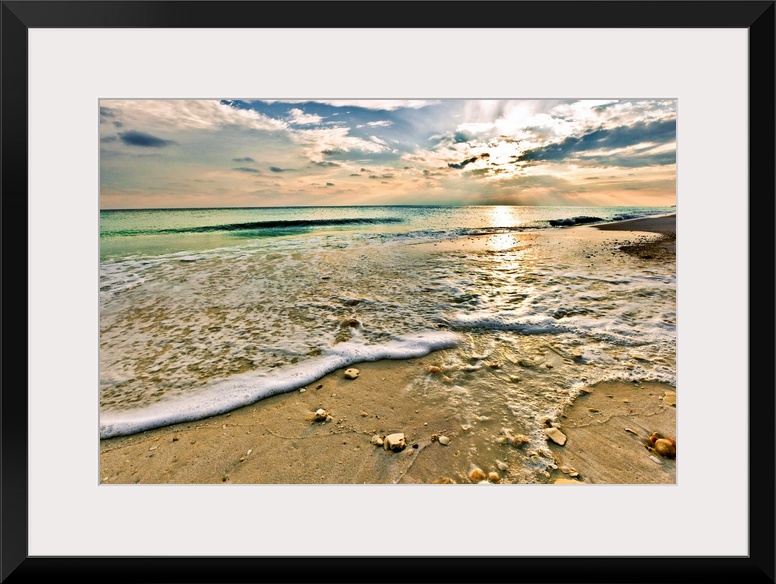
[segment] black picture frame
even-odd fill
[[[1,289],[7,314],[28,312],[27,251],[8,243],[28,240],[27,36],[29,28],[195,28],[266,27],[278,22],[293,22],[295,28],[348,27],[342,15],[355,11],[380,14],[379,20],[364,18],[357,28],[503,27],[507,21],[522,28],[743,28],[749,33],[749,223],[758,228],[749,230],[749,388],[749,473],[756,468],[757,480],[749,482],[749,554],[744,557],[415,557],[29,557],[27,545],[28,409],[26,393],[18,389],[27,386],[26,366],[10,366],[27,363],[27,332],[16,326],[7,337],[1,360],[6,364],[1,399],[2,508],[0,580],[7,583],[76,581],[81,582],[305,582],[602,582],[774,582],[774,248],[774,13],[774,1],[522,1],[462,3],[448,2],[414,2],[106,1],[2,1],[2,222],[7,287]],[[397,4],[412,5],[411,16]]]

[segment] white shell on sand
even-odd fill
[[[406,446],[405,434],[401,433],[395,433],[386,436],[383,441],[383,446],[385,450],[389,450],[395,452],[403,450]]]
[[[650,455],[649,458],[654,462],[657,464],[662,464],[662,462],[657,457]]]
[[[545,433],[549,439],[561,446],[565,444],[567,438],[566,435],[556,428],[553,427],[545,429]]]
[[[329,414],[328,413],[325,409],[319,408],[321,409],[316,410],[316,411],[313,416],[313,421],[325,421]]]
[[[499,469],[499,470],[504,471],[508,470],[509,467],[508,466],[505,462],[498,460],[496,460],[496,464]]]
[[[371,444],[378,446],[382,446],[384,442],[382,437],[378,435],[374,435],[370,440]]]
[[[448,437],[443,435],[438,438],[438,442],[443,445],[445,445],[449,444],[450,440]]]
[[[345,378],[350,379],[356,379],[359,375],[360,371],[354,368],[350,368],[345,370],[344,374]]]

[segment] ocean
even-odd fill
[[[108,438],[215,415],[312,384],[325,374],[366,361],[420,357],[437,351],[443,375],[422,376],[411,390],[449,406],[462,425],[487,417],[524,432],[540,450],[544,442],[543,421],[554,417],[584,387],[602,380],[655,381],[676,384],[676,266],[639,260],[603,246],[591,251],[574,238],[543,238],[544,233],[571,233],[570,227],[676,212],[674,207],[525,207],[357,206],[322,207],[137,210],[100,211],[99,306],[100,438]],[[475,236],[488,236],[488,246],[475,245]]]

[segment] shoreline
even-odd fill
[[[587,387],[565,407],[557,422],[568,441],[562,446],[546,441],[558,468],[537,472],[525,467],[533,444],[519,449],[499,442],[503,428],[495,420],[461,420],[443,403],[435,403],[418,392],[409,391],[412,382],[432,374],[428,372],[448,349],[442,349],[424,357],[366,362],[350,366],[361,370],[358,379],[346,379],[341,368],[300,389],[272,396],[225,414],[100,441],[100,478],[102,484],[379,484],[394,483],[425,484],[438,482],[471,483],[470,468],[479,467],[496,483],[542,483],[567,482],[599,484],[676,483],[675,460],[658,457],[644,446],[653,431],[675,438],[675,388],[667,383],[608,381]],[[590,226],[575,226],[562,231],[573,236],[595,228],[614,240],[615,249],[647,261],[675,260],[675,214]],[[371,443],[372,436],[395,432],[404,432],[408,447],[395,454]],[[317,422],[310,419],[319,407],[331,414],[331,421]],[[441,435],[451,439],[446,446],[438,442]],[[481,244],[487,245],[488,236],[482,236]]]

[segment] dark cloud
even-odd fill
[[[456,169],[461,169],[465,167],[467,165],[476,161],[479,157],[475,156],[458,163],[448,163],[448,167]]]
[[[100,107],[100,116],[112,118],[115,117],[115,112],[116,111],[111,108],[107,107]]]
[[[361,174],[357,173],[351,173],[350,176],[361,176]]]
[[[235,167],[237,168],[233,168],[233,170],[241,172],[258,174],[259,172],[260,174],[260,170],[250,167]]]
[[[114,142],[118,140],[118,136],[105,136],[100,139],[101,144],[102,143],[107,143]]]
[[[131,130],[119,134],[119,138],[126,144],[133,146],[148,147],[156,148],[165,147],[176,143],[171,140],[167,140],[142,132]]]
[[[613,155],[591,156],[576,158],[575,163],[582,166],[605,167],[616,167],[631,168],[651,166],[660,166],[676,164],[676,152],[668,152],[625,155]]]
[[[337,167],[342,166],[339,164],[334,162],[328,161],[320,161],[318,162],[313,162],[312,164],[322,167]]]
[[[247,157],[233,158],[234,163],[235,162],[239,162],[238,163],[242,162],[247,163],[255,163],[256,161],[255,159],[245,156]]]
[[[517,160],[521,162],[556,161],[573,158],[577,162],[587,164],[593,162],[597,165],[612,166],[645,166],[653,164],[670,164],[675,162],[675,152],[661,154],[652,156],[643,154],[606,156],[580,157],[579,154],[591,150],[624,148],[647,142],[661,144],[673,142],[676,138],[676,119],[651,122],[640,122],[627,126],[620,126],[612,128],[595,130],[579,136],[570,136],[560,142],[550,144],[524,152]]]
[[[390,179],[394,178],[394,175],[390,174],[385,174],[381,175],[370,175],[369,178],[372,179]]]
[[[276,173],[280,173],[295,170],[293,169],[286,169],[274,166],[269,166],[269,170]]]
[[[328,182],[326,184],[327,187],[334,186],[335,186],[334,183]]]

